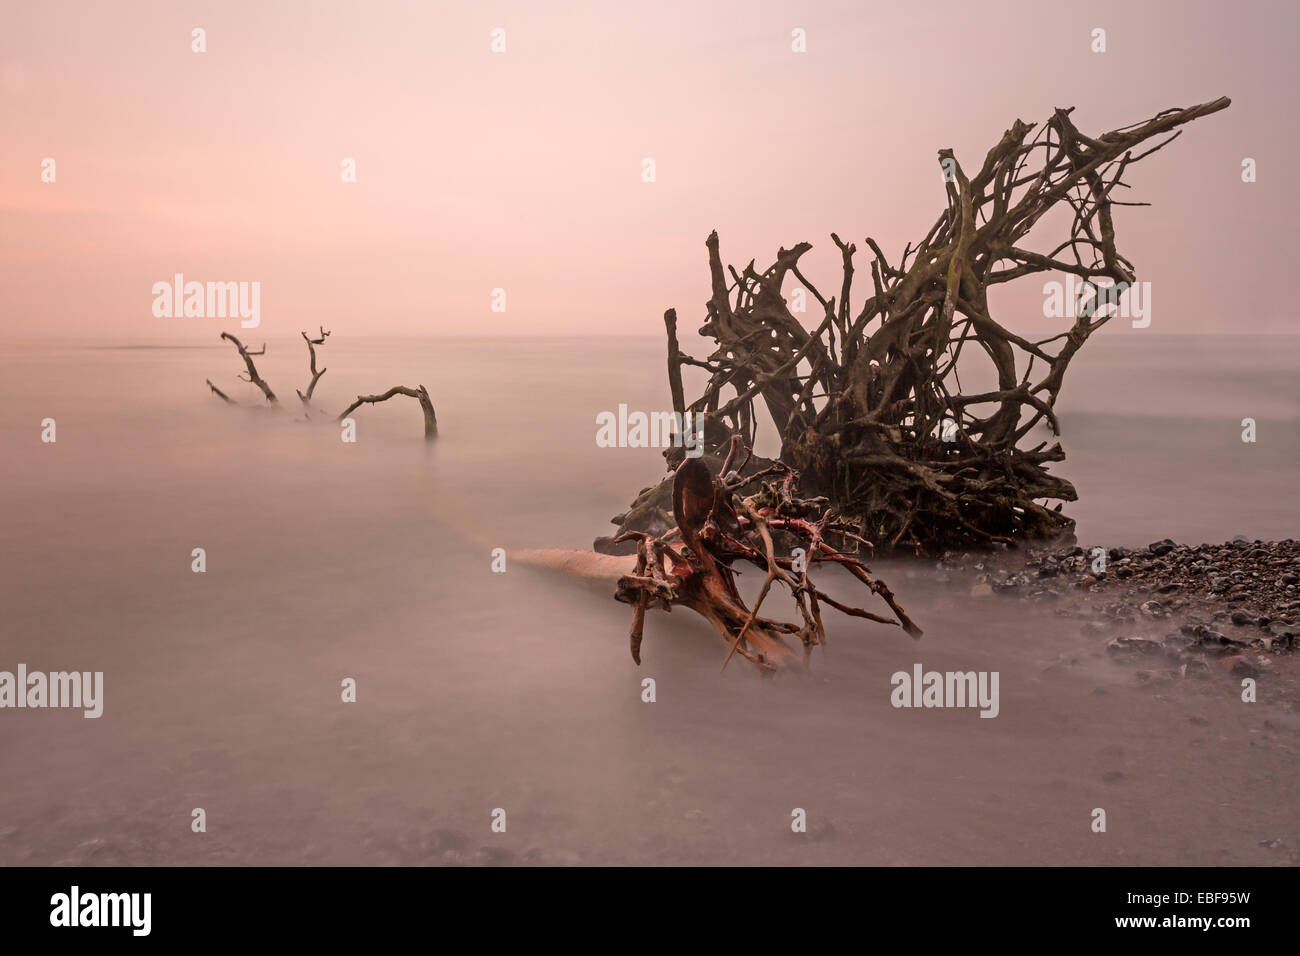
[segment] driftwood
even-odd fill
[[[428,392],[424,384],[414,387],[396,386],[381,394],[358,397],[337,419],[341,421],[362,404],[382,402],[398,394],[414,397],[420,402],[424,420],[424,432],[426,440],[431,440],[437,436],[436,415]],[[240,380],[250,382],[258,387],[271,407],[278,407],[278,400],[270,387],[258,372],[252,357],[265,354],[265,345],[258,351],[250,351],[233,334],[222,332],[220,338],[234,344],[245,364],[247,375],[237,375]],[[323,345],[325,340],[331,333],[321,327],[319,337],[314,339],[305,332],[301,333],[309,351],[309,368],[312,376],[305,393],[301,390],[296,390],[304,409],[304,415],[312,407],[311,402],[316,386],[327,369],[317,367],[316,346]],[[214,394],[230,405],[240,405],[207,378],[206,383]]]
[[[310,360],[309,364],[312,377],[305,394],[300,390],[296,391],[304,407],[309,406],[311,397],[319,380],[328,369],[323,368],[318,371],[316,365],[316,357],[315,345],[324,344],[324,339],[331,334],[322,327],[320,329],[320,337],[316,339],[311,339],[305,331],[300,334],[308,345]]]
[[[205,379],[206,383],[210,388],[212,392],[228,404],[233,405],[239,404],[233,400],[224,392],[215,385],[210,379]]]
[[[261,378],[252,359],[252,356],[265,354],[265,343],[259,351],[254,352],[247,349],[233,334],[222,332],[221,339],[230,341],[237,349],[239,354],[245,363],[247,371],[247,378],[241,375],[237,377],[244,381],[250,382],[258,387],[263,393],[268,403],[277,404],[278,400],[268,384]],[[221,393],[208,381],[214,392]]]
[[[753,446],[761,402],[780,439],[779,461],[800,474],[806,493],[824,496],[863,538],[928,554],[1069,534],[1074,521],[1061,513],[1062,503],[1078,498],[1071,482],[1048,473],[1046,464],[1064,459],[1062,445],[1030,435],[1041,427],[1060,435],[1055,407],[1067,366],[1084,342],[1114,315],[1113,302],[1136,281],[1134,268],[1116,247],[1114,208],[1135,203],[1120,201],[1125,170],[1176,139],[1182,125],[1229,106],[1224,97],[1195,107],[1162,111],[1147,121],[1090,138],[1075,127],[1068,110],[1059,109],[1040,127],[1016,121],[970,175],[948,148],[938,152],[948,202],[932,228],[892,262],[871,238],[870,290],[856,312],[851,302],[856,246],[831,235],[843,258],[838,294],[827,297],[799,270],[808,242],[781,251],[767,270],[724,268],[716,232],[706,240],[712,291],[701,333],[716,346],[705,361],[680,351],[675,310],[666,312],[669,384],[674,411],[704,413],[707,452],[719,455],[734,434]],[[1025,338],[1000,324],[989,309],[989,288],[1047,271],[1073,277],[1081,289],[1072,325],[1041,338]],[[660,534],[666,522],[669,476],[615,520],[620,532],[597,541],[598,550],[628,550],[631,532]],[[788,277],[798,281],[824,313],[811,333],[793,316],[782,290]],[[1031,229],[1058,207],[1069,229],[1041,253],[1028,248]],[[996,388],[970,393],[961,387],[973,355],[982,355],[996,376]],[[680,376],[683,365],[709,372],[704,392],[687,406]]]
[[[425,436],[426,440],[431,440],[437,436],[437,425],[435,412],[426,388],[422,385],[415,388],[396,386],[381,394],[376,395],[360,396],[343,412],[339,416],[340,421],[364,403],[373,404],[385,401],[397,395],[404,395],[417,399],[423,412]]]
[[[660,536],[629,530],[625,538],[636,542],[636,557],[577,551],[518,551],[511,557],[526,564],[547,567],[603,588],[614,586],[616,599],[633,606],[633,619],[629,636],[631,657],[640,665],[645,614],[652,607],[684,606],[702,615],[728,645],[722,667],[737,653],[767,674],[794,666],[808,667],[812,648],[827,641],[821,613],[824,605],[850,616],[901,628],[916,639],[923,633],[898,603],[888,585],[873,576],[859,554],[871,546],[825,505],[825,500],[797,498],[798,474],[781,463],[744,476],[751,453],[735,435],[716,478],[700,459],[684,459],[673,474],[672,491],[675,526]],[[883,601],[889,616],[841,603],[810,581],[809,569],[822,564],[838,564]],[[765,573],[764,583],[752,609],[746,606],[735,585],[735,562],[750,562]],[[798,622],[785,622],[758,614],[775,583],[789,591],[799,615]],[[787,642],[787,638],[801,641],[802,655]]]

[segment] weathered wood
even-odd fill
[[[679,345],[677,337],[677,317],[674,309],[668,309],[664,315],[667,338],[668,357],[667,362],[670,391],[674,411],[677,415],[680,422],[686,409],[681,372],[681,361]]]
[[[436,414],[427,390],[423,384],[415,387],[396,386],[381,394],[360,396],[337,418],[341,421],[362,404],[368,403],[372,404],[388,400],[398,394],[416,398],[422,410],[425,439],[432,441],[437,435]],[[251,356],[265,354],[265,344],[260,351],[254,352],[246,348],[238,338],[229,333],[223,332],[220,337],[234,344],[245,363],[248,375],[238,377],[257,386],[272,406],[278,407],[278,400],[267,382],[261,378]],[[315,346],[321,345],[330,334],[321,326],[319,338],[312,339],[305,331],[301,333],[309,349],[309,365],[312,377],[305,393],[301,390],[296,390],[304,409],[304,416],[309,417],[308,411],[316,385],[327,369],[317,369],[317,357]],[[213,393],[230,405],[239,405],[208,379],[207,383]]]
[[[734,436],[717,477],[698,459],[685,459],[674,472],[672,504],[676,527],[658,536],[631,530],[625,535],[638,541],[638,557],[585,553],[551,553],[550,565],[605,585],[618,568],[632,568],[618,577],[615,598],[634,607],[630,641],[633,659],[640,664],[643,621],[648,608],[684,606],[702,615],[729,647],[722,666],[739,653],[766,674],[809,662],[812,649],[826,640],[818,599],[850,616],[898,627],[918,639],[922,633],[904,612],[887,586],[873,577],[863,560],[827,545],[823,537],[833,534],[854,550],[864,541],[826,509],[824,501],[797,498],[798,474],[780,464],[743,478],[735,469],[743,447],[739,436]],[[809,583],[809,567],[826,562],[844,565],[872,592],[882,597],[893,619],[834,601]],[[747,608],[736,587],[733,566],[738,560],[753,563],[765,572],[765,579],[753,608]],[[791,624],[759,615],[774,583],[788,589],[801,620]],[[800,563],[778,554],[775,533],[805,549]],[[797,637],[803,644],[802,656],[786,642],[786,637]]]
[[[421,407],[424,419],[424,432],[426,440],[433,440],[437,435],[437,425],[435,412],[426,388],[422,385],[415,388],[403,386],[394,386],[382,394],[365,396],[359,396],[339,417],[340,422],[363,403],[374,404],[388,400],[397,395],[402,395],[416,398]]]
[[[1114,214],[1119,189],[1126,169],[1176,138],[1180,126],[1228,107],[1227,97],[1188,108],[1166,110],[1141,123],[1089,138],[1074,127],[1069,110],[1058,110],[1040,127],[1016,121],[970,176],[950,149],[938,151],[948,205],[924,237],[892,262],[870,237],[872,289],[853,316],[853,246],[833,235],[843,263],[838,297],[826,298],[798,267],[809,243],[781,250],[767,270],[724,268],[716,232],[706,239],[711,293],[701,334],[713,341],[713,352],[702,362],[680,351],[674,311],[666,313],[670,388],[677,406],[681,364],[709,369],[708,383],[689,408],[706,415],[707,454],[737,435],[752,446],[760,401],[781,437],[780,461],[799,473],[806,493],[826,496],[841,517],[858,522],[860,533],[880,545],[936,555],[952,549],[993,546],[1071,533],[1074,521],[1061,513],[1062,503],[1078,498],[1074,486],[1045,467],[1065,457],[1060,444],[1021,446],[1036,428],[1060,435],[1055,408],[1067,366],[1086,340],[1114,316],[1112,310],[1079,308],[1068,327],[1035,339],[1014,334],[995,319],[988,302],[989,287],[1047,271],[1074,278],[1095,300],[1097,290],[1133,285],[1135,270],[1116,248]],[[807,332],[787,304],[782,284],[792,276],[825,311],[815,331]],[[992,363],[997,386],[975,394],[962,390],[963,354],[978,354]],[[1024,248],[1036,224],[1058,205],[1069,206],[1069,232],[1050,246],[1045,237],[1033,237],[1044,254]],[[649,530],[654,511],[634,507],[620,523],[620,533]]]
[[[233,400],[220,389],[212,383],[211,379],[207,379],[206,382],[210,387],[211,391],[227,403],[233,405],[239,404]]]
[[[278,400],[268,384],[261,378],[252,359],[253,355],[261,355],[265,353],[265,345],[257,352],[250,351],[241,343],[239,339],[230,333],[222,332],[220,338],[231,342],[237,349],[246,366],[248,377],[242,380],[248,381],[257,386],[263,393],[268,403],[273,404],[278,404]]]
[[[317,358],[315,346],[323,344],[325,339],[331,334],[320,326],[320,338],[314,339],[310,338],[306,332],[300,333],[308,346],[310,358],[310,369],[312,377],[305,394],[299,389],[297,393],[304,407],[310,406],[310,399],[319,380],[328,369],[323,368],[318,371],[316,365]]]

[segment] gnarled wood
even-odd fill
[[[922,633],[897,603],[888,587],[871,576],[868,566],[856,556],[830,546],[824,538],[836,535],[846,550],[868,544],[826,507],[825,501],[797,498],[798,474],[783,465],[744,477],[731,466],[750,453],[735,435],[716,478],[699,459],[684,459],[674,473],[672,507],[676,527],[659,536],[628,530],[625,536],[638,542],[634,568],[617,580],[616,599],[634,606],[630,642],[633,659],[639,664],[643,622],[648,608],[681,605],[702,614],[729,647],[722,667],[738,652],[766,674],[801,663],[806,667],[813,648],[826,640],[819,601],[855,617],[902,628],[916,639]],[[893,618],[839,603],[810,584],[809,568],[827,562],[842,565],[883,599]],[[765,572],[765,580],[752,609],[747,607],[736,587],[733,566],[738,560],[753,563]],[[784,622],[759,615],[773,585],[779,583],[791,593],[800,621]],[[575,566],[599,572],[602,579],[630,557],[594,556],[572,561]],[[804,553],[799,559],[779,555],[774,536],[781,535],[787,547],[801,546]],[[786,642],[786,637],[797,637],[803,644],[802,656]]]
[[[305,394],[300,390],[296,391],[304,407],[310,406],[310,399],[319,380],[328,369],[323,368],[318,371],[316,365],[317,356],[314,346],[323,344],[325,339],[331,334],[320,326],[320,338],[314,339],[310,338],[306,332],[300,333],[308,346],[310,358],[310,369],[312,377]]]
[[[625,536],[637,544],[636,556],[561,549],[511,551],[511,562],[560,572],[631,605],[634,613],[628,639],[632,658],[640,665],[645,616],[650,609],[683,606],[703,616],[729,648],[722,666],[736,653],[747,659],[764,674],[808,666],[812,649],[827,639],[820,611],[822,603],[854,618],[900,627],[915,639],[922,634],[881,580],[875,578],[855,551],[871,546],[827,509],[825,500],[796,498],[798,475],[782,464],[741,476],[749,461],[735,469],[742,448],[739,438],[733,438],[717,479],[699,459],[685,459],[673,473],[672,504],[675,526],[659,536],[630,530]],[[890,617],[840,603],[810,582],[809,569],[824,564],[839,564],[883,600]],[[735,562],[751,562],[766,572],[766,580],[753,608],[748,608],[735,586]],[[759,615],[774,583],[788,590],[799,612],[800,622],[786,622]],[[800,560],[778,553],[777,536],[783,549],[801,546],[806,553]],[[843,550],[830,546],[827,537],[839,538]],[[802,655],[787,639],[802,641]]]
[[[241,380],[250,382],[258,387],[263,393],[268,403],[273,404],[278,404],[278,400],[268,384],[261,378],[252,359],[253,355],[261,355],[265,353],[265,344],[260,351],[253,352],[246,348],[236,336],[226,332],[222,332],[220,338],[231,342],[237,349],[246,366],[248,377]],[[214,386],[213,390],[217,391]]]
[[[437,436],[436,416],[427,390],[423,384],[414,388],[403,386],[396,386],[381,394],[358,397],[337,419],[341,421],[362,404],[381,402],[400,394],[416,398],[421,406],[424,422],[424,432],[426,440],[431,440]],[[233,343],[246,364],[249,377],[238,376],[242,380],[251,382],[259,387],[270,404],[278,407],[278,402],[271,388],[260,376],[251,356],[265,354],[265,344],[260,351],[255,352],[248,349],[232,334],[223,332],[220,337]],[[305,332],[301,333],[308,346],[310,358],[309,365],[313,377],[305,393],[297,389],[306,416],[316,385],[327,369],[317,369],[317,358],[315,346],[322,344],[331,333],[320,327],[320,338],[313,339]],[[239,405],[208,379],[207,383],[213,393],[231,405]]]
[[[682,365],[701,367],[711,376],[690,410],[705,414],[706,453],[718,454],[732,434],[753,446],[760,402],[781,436],[780,462],[800,473],[806,493],[826,496],[841,517],[857,521],[860,534],[879,543],[931,554],[1069,533],[1074,527],[1060,504],[1078,497],[1070,481],[1048,473],[1046,465],[1065,458],[1059,442],[1023,445],[1036,428],[1060,435],[1055,408],[1068,364],[1088,338],[1114,316],[1108,305],[1091,309],[1102,291],[1123,289],[1135,282],[1135,270],[1116,247],[1114,207],[1133,204],[1118,200],[1124,172],[1180,135],[1179,127],[1229,106],[1227,97],[1188,108],[1166,110],[1144,122],[1090,137],[1077,130],[1068,110],[1059,109],[1041,126],[1015,121],[971,176],[948,148],[938,152],[948,204],[926,235],[892,262],[871,238],[870,290],[855,313],[851,304],[856,246],[832,235],[843,261],[839,293],[828,298],[799,270],[808,242],[780,250],[767,270],[724,268],[716,232],[706,239],[711,290],[701,334],[716,346],[704,362],[680,351],[674,312],[666,314],[670,389],[677,408]],[[1046,271],[1074,277],[1082,288],[1072,324],[1045,337],[1023,338],[997,322],[988,301],[990,287]],[[620,533],[599,543],[606,549],[632,531],[658,533],[660,508],[670,476],[619,519]],[[1027,249],[1035,225],[1059,205],[1071,212],[1068,231],[1043,253]],[[791,311],[782,292],[788,278],[802,285],[823,310],[816,329],[809,333]],[[964,392],[960,375],[977,352],[993,364],[997,387],[979,392]]]
[[[422,385],[415,388],[396,386],[381,394],[365,396],[359,396],[339,417],[340,422],[363,403],[373,404],[385,401],[397,395],[409,396],[417,399],[422,409],[424,420],[424,431],[426,440],[433,440],[437,435],[437,425],[435,412],[426,388]]]

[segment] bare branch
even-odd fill
[[[824,499],[809,500],[795,497],[799,476],[787,468],[774,468],[753,493],[742,499],[737,490],[758,481],[761,473],[729,481],[715,477],[700,459],[684,459],[672,478],[673,510],[676,527],[658,536],[630,530],[616,540],[637,542],[636,568],[618,579],[615,598],[632,606],[631,651],[639,665],[645,614],[649,607],[682,605],[704,616],[729,646],[722,667],[738,652],[766,674],[800,663],[807,668],[812,648],[826,641],[818,600],[852,617],[902,627],[915,638],[922,634],[895,600],[889,588],[875,578],[857,557],[839,552],[824,541],[824,533],[857,536],[827,508]],[[837,602],[811,584],[807,570],[813,561],[839,563],[883,599],[894,616],[890,618]],[[736,561],[748,561],[766,570],[765,580],[753,607],[747,609],[736,588],[733,567]],[[760,616],[761,607],[776,582],[789,590],[800,618],[799,624]],[[805,549],[805,561],[795,574],[793,560],[778,556],[775,533]],[[731,439],[720,471],[724,475],[744,450],[746,468],[754,457],[737,436]],[[802,657],[789,648],[784,636],[797,636],[803,644]],[[679,535],[686,547],[675,551],[667,542]],[[572,553],[558,553],[568,563]]]
[[[365,396],[360,396],[338,416],[340,422],[363,404],[374,404],[388,400],[398,394],[415,398],[419,401],[424,416],[424,431],[426,440],[433,440],[437,435],[437,425],[435,412],[425,386],[421,385],[416,388],[396,386],[381,394]]]
[[[245,363],[248,373],[248,381],[257,386],[263,393],[269,403],[278,405],[278,400],[269,386],[260,376],[252,359],[252,355],[261,355],[265,353],[265,344],[259,352],[251,352],[233,335],[223,331],[219,337],[234,344]]]
[[[323,368],[318,371],[316,367],[316,355],[315,346],[323,344],[325,339],[330,333],[321,326],[320,331],[320,337],[316,339],[310,338],[306,332],[300,333],[308,346],[310,357],[310,370],[313,376],[305,394],[300,389],[296,392],[304,406],[309,406],[315,388],[320,378],[328,370]]]
[[[228,404],[233,405],[239,404],[227,396],[223,391],[218,388],[208,379],[206,382],[209,386],[212,392],[222,399]]]

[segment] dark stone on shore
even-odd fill
[[[1261,669],[1255,664],[1242,658],[1234,662],[1232,669],[1234,675],[1246,677],[1258,677],[1261,673]]]
[[[1086,546],[1031,546],[991,558],[981,557],[980,574],[994,592],[1035,600],[1059,600],[1058,614],[1084,620],[1080,632],[1086,637],[1108,634],[1119,628],[1150,626],[1162,620],[1178,629],[1160,642],[1140,633],[1116,639],[1106,645],[1113,659],[1137,661],[1162,656],[1177,662],[1181,676],[1207,676],[1206,659],[1220,659],[1225,669],[1250,648],[1262,654],[1288,652],[1300,646],[1300,544],[1293,540],[1262,542],[1239,537],[1223,544],[1180,545],[1166,538],[1139,549],[1118,546],[1105,549],[1109,565],[1099,572],[1093,557],[1103,550]],[[955,576],[971,568],[964,560],[947,565]]]
[[[1163,654],[1165,649],[1160,642],[1139,638],[1117,637],[1107,645],[1107,649],[1113,654],[1128,657],[1149,657]]]
[[[1171,539],[1165,539],[1151,544],[1147,548],[1153,555],[1162,556],[1174,551],[1177,546]]]
[[[1152,600],[1141,603],[1140,612],[1145,616],[1153,618],[1161,618],[1166,616],[1164,608],[1159,601]]]

